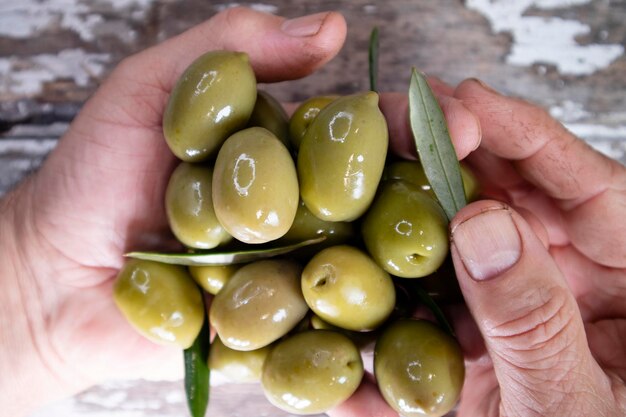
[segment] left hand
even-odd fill
[[[43,401],[82,389],[105,378],[145,374],[146,370],[162,367],[164,362],[181,362],[179,349],[158,347],[137,334],[127,323],[113,303],[112,294],[113,281],[124,260],[122,255],[131,249],[161,246],[171,239],[163,206],[165,187],[176,162],[162,135],[162,112],[177,78],[194,59],[210,50],[225,49],[247,52],[259,82],[275,82],[303,77],[333,58],[344,43],[347,24],[338,13],[323,13],[292,20],[236,7],[218,14],[206,22],[172,39],[124,60],[87,103],[40,170],[0,202],[0,219],[3,223],[0,251],[9,262],[1,262],[0,273],[4,290],[0,297],[0,304],[12,305],[11,325],[1,326],[0,340],[11,340],[0,349],[0,367],[4,373],[0,382],[0,407],[10,415],[20,415]],[[44,394],[33,402],[33,389]],[[9,381],[11,373],[22,376]]]

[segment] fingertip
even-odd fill
[[[445,95],[440,95],[437,97],[448,124],[448,128],[458,159],[462,160],[479,147],[482,136],[482,130],[478,117],[458,99]]]

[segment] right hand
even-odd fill
[[[482,130],[481,146],[467,158],[483,185],[485,196],[494,199],[475,202],[462,209],[450,224],[453,257],[458,279],[470,314],[454,325],[468,360],[465,384],[457,416],[617,416],[626,414],[626,224],[626,168],[615,161],[603,156],[575,137],[544,111],[524,101],[503,96],[474,80],[467,80],[454,89],[443,90],[443,101],[475,114]],[[366,380],[352,398],[329,413],[333,417],[398,416],[379,395],[373,382]],[[396,100],[383,106],[395,135],[395,149],[407,154],[411,142],[406,120],[396,108],[405,104]],[[459,139],[450,128],[458,156],[462,158],[471,144]],[[445,115],[454,124],[457,112]]]

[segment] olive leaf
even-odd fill
[[[374,27],[372,31],[370,36],[369,51],[369,68],[370,90],[376,92],[377,92],[378,65],[379,47],[379,34],[378,27]]]
[[[409,91],[409,114],[411,127],[418,153],[426,176],[449,221],[466,203],[460,168],[443,113],[423,74],[419,73],[413,67]]]
[[[208,366],[208,361],[210,345],[210,328],[208,316],[205,308],[205,315],[203,325],[199,334],[192,345],[183,351],[185,372],[184,383],[188,406],[190,413],[192,417],[204,417],[209,403],[210,377],[210,370]]]
[[[440,326],[442,328],[451,336],[456,338],[455,332],[450,324],[447,320],[444,314],[437,304],[429,294],[416,282],[412,287],[418,297],[423,304],[432,312]]]
[[[263,248],[225,252],[207,252],[185,253],[138,252],[131,252],[124,255],[127,257],[178,265],[194,266],[227,265],[250,262],[286,254],[294,251],[303,247],[319,243],[325,240],[326,236],[321,237],[283,246],[270,248]]]

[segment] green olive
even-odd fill
[[[352,341],[340,333],[324,330],[312,330],[306,332],[298,333],[278,343],[269,354],[263,366],[261,381],[265,395],[270,402],[281,409],[293,414],[313,414],[322,413],[344,402],[356,391],[363,377],[363,364],[358,350]]]
[[[323,108],[339,97],[339,96],[331,95],[333,96],[321,96],[310,98],[299,105],[294,112],[289,121],[289,130],[290,138],[293,149],[298,150],[305,133],[311,123]]]
[[[425,174],[421,163],[417,161],[397,161],[386,167],[383,177],[386,180],[394,179],[407,181],[416,185],[429,194],[431,197],[436,199],[436,196]],[[465,196],[468,202],[475,201],[479,193],[479,183],[469,167],[461,161],[460,166],[460,170],[463,183]]]
[[[310,308],[325,321],[345,329],[359,331],[367,331],[375,329],[388,317],[393,310],[395,302],[395,289],[389,274],[382,269],[365,253],[353,247],[345,245],[331,247],[323,250],[313,257],[303,270],[302,277],[302,291],[305,299]]]
[[[354,228],[351,222],[331,222],[316,218],[306,206],[303,201],[300,201],[293,224],[285,235],[281,239],[287,242],[298,242],[322,236],[327,236],[323,244],[342,243],[354,236]]]
[[[424,277],[436,271],[444,261],[449,249],[449,242],[447,232],[447,218],[439,204],[416,185],[404,181],[395,180],[384,182],[380,192],[362,223],[362,235],[367,249],[377,263],[390,274],[407,278]]]
[[[236,265],[216,266],[210,265],[212,266],[190,266],[189,271],[194,280],[206,291],[211,294],[216,295],[240,267]]]
[[[218,221],[213,207],[212,192],[212,182],[213,170],[208,167],[182,162],[174,171],[171,176],[166,190],[165,201],[165,206],[170,228],[178,240],[189,247],[203,249],[211,249],[232,239],[231,237]]]
[[[245,243],[263,243],[277,239],[286,234],[293,223],[299,203],[299,191],[297,175],[293,159],[284,144],[265,128],[253,127],[238,132],[227,139],[220,150],[215,163],[213,182],[213,201],[217,217],[226,230],[235,238]]]
[[[264,91],[258,90],[256,102],[248,123],[248,127],[262,127],[268,130],[281,140],[286,147],[290,148],[288,117],[280,102],[268,93]]]
[[[263,364],[270,350],[269,346],[250,351],[241,351],[231,349],[223,344],[219,337],[216,337],[211,344],[208,364],[210,369],[218,372],[232,382],[237,383],[245,383],[256,382],[260,380]]]
[[[119,273],[114,286],[114,301],[119,309],[131,325],[142,335],[156,343],[184,348],[190,347],[199,333],[204,320],[204,307],[201,292],[183,267],[142,260],[131,259],[127,261]]]
[[[168,145],[174,154],[182,160],[193,162],[204,160],[214,155],[227,137],[245,126],[252,112],[256,99],[256,79],[248,58],[245,53],[226,51],[212,51],[201,56],[188,67],[179,79],[172,91],[163,118],[163,132]]]
[[[375,347],[374,370],[379,390],[389,405],[400,414],[407,417],[427,416],[432,417],[440,417],[449,412],[457,403],[463,384],[465,371],[463,355],[457,341],[429,321],[404,319],[393,323],[379,338]]]
[[[286,334],[306,315],[308,308],[303,298],[300,286],[301,267],[294,262],[285,260],[263,260],[246,265],[237,271],[214,298],[210,310],[210,321],[223,343],[232,349],[245,351],[258,349],[268,345]]]
[[[353,221],[367,210],[373,199],[384,168],[388,143],[387,122],[378,107],[378,95],[373,92],[367,92],[337,99],[323,109],[313,121],[307,130],[301,144],[297,162],[301,188],[301,196],[307,207],[316,217],[331,221]]]

